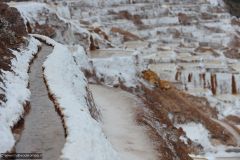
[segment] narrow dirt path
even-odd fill
[[[240,158],[240,157],[216,157],[215,160],[239,160]],[[193,160],[210,160],[206,158],[201,158],[193,157],[192,156]]]
[[[24,129],[21,136],[20,140],[16,146],[16,153],[42,153],[44,160],[57,160],[61,153],[61,149],[63,148],[65,141],[64,132],[61,120],[58,114],[55,110],[53,103],[49,99],[47,90],[45,84],[43,80],[42,69],[42,65],[46,58],[52,51],[52,47],[47,46],[43,45],[41,50],[38,54],[37,58],[34,61],[30,68],[30,85],[31,97],[30,101],[31,109],[29,113],[25,119]]]
[[[146,130],[143,126],[139,126],[135,120],[135,112],[134,112],[137,107],[137,103],[136,98],[132,95],[126,92],[119,89],[106,87],[98,85],[89,85],[96,103],[100,108],[102,116],[103,126],[103,130],[107,137],[114,147],[119,153],[123,160],[156,160],[156,154],[154,150],[154,147],[151,141],[147,135]]]
[[[215,119],[212,118],[212,120],[221,125],[222,126],[232,134],[236,140],[238,146],[240,146],[240,136],[238,132],[229,125],[223,121],[222,121]]]
[[[224,157],[220,158],[216,158],[216,160],[239,160],[240,158],[240,157]]]

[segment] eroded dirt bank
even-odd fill
[[[147,135],[147,130],[143,126],[139,126],[135,120],[135,111],[137,108],[137,102],[134,96],[126,92],[119,89],[111,88],[98,85],[89,85],[96,103],[99,107],[101,111],[103,124],[103,128],[105,135],[106,133],[107,138],[118,152],[123,160],[156,160],[156,154],[154,150],[154,147]]]
[[[38,153],[42,153],[44,159],[49,159],[53,160],[58,159],[61,153],[61,149],[63,148],[65,141],[64,132],[60,117],[55,110],[53,103],[49,99],[47,90],[43,80],[42,69],[42,65],[48,55],[52,52],[52,48],[43,44],[42,48],[38,54],[38,57],[34,61],[30,69],[30,85],[31,97],[30,101],[31,109],[29,113],[25,119],[24,129],[21,136],[20,140],[16,146],[16,153],[32,153],[36,152]]]

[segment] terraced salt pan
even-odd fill
[[[156,155],[154,151],[154,147],[147,135],[146,130],[143,126],[138,125],[135,120],[135,112],[138,107],[136,97],[124,91],[117,89],[96,85],[89,85],[96,103],[99,107],[101,111],[102,117],[102,122],[103,130],[106,135],[108,140],[112,143],[113,147],[118,151],[120,155],[122,160],[157,160]]]
[[[201,42],[208,42],[208,45],[216,41],[216,46],[220,46],[220,48],[228,42],[231,35],[227,33],[226,34],[220,33],[220,34],[212,32],[204,28],[204,23],[206,26],[210,26],[216,22],[218,28],[220,28],[225,24],[229,23],[229,21],[225,20],[218,24],[220,18],[209,20],[200,20],[199,23],[201,24],[193,24],[190,26],[184,26],[177,23],[172,26],[170,26],[167,24],[163,26],[157,26],[161,24],[152,20],[148,21],[157,24],[151,27],[137,31],[136,27],[131,21],[125,20],[121,20],[113,21],[114,19],[110,17],[104,18],[104,15],[108,13],[106,8],[99,7],[95,10],[91,10],[90,12],[83,15],[87,18],[96,15],[92,20],[93,21],[101,22],[101,19],[106,22],[105,27],[111,28],[111,26],[118,25],[123,28],[136,34],[147,38],[153,42],[160,43],[156,45],[162,45],[173,46],[173,50],[180,54],[185,48],[178,47],[180,42],[184,42],[188,46],[198,47]],[[170,12],[169,15],[174,15],[181,11],[190,14],[197,14],[196,9],[200,13],[207,10],[212,7],[205,1],[196,1],[195,5],[192,6],[182,7],[192,1],[185,1],[172,1],[168,2],[162,1],[166,6],[162,5],[163,8],[169,8]],[[188,63],[183,68],[184,70],[180,79],[183,84],[188,86],[189,90],[193,89],[198,93],[196,90],[205,90],[197,87],[202,87],[202,82],[199,78],[199,74],[201,71],[196,69],[204,66],[204,63]],[[209,83],[210,77],[210,72],[217,73],[219,86],[227,84],[227,90],[224,88],[221,90],[231,92],[231,84],[228,82],[231,81],[231,71],[227,74],[219,74],[223,69],[220,64],[215,65],[210,63],[208,67],[213,67],[212,70],[206,73],[206,78]],[[130,5],[127,9],[128,4],[126,4],[121,7],[116,7],[118,6],[111,7],[112,9],[116,8],[116,10],[120,8],[129,10],[130,12],[133,11],[137,13],[140,10],[156,10],[156,8],[151,8],[151,5],[146,6],[145,4],[140,7],[135,7],[136,4]],[[96,68],[102,69],[103,73],[107,70],[114,68],[105,62],[112,63],[121,59],[115,59],[115,61],[110,59],[105,61],[104,63],[100,62],[94,62],[95,64],[99,64]],[[168,28],[177,28],[182,34],[181,41],[178,39],[175,40],[172,36],[169,36],[169,32]],[[165,72],[159,72],[161,77],[172,79],[175,80],[176,69],[169,72],[170,76],[164,76]],[[187,84],[187,80],[189,73],[193,73],[193,82]],[[141,51],[149,53],[154,53],[154,48],[149,48]],[[159,63],[163,63],[156,53],[156,57],[153,56],[150,58],[155,59],[159,58]],[[223,28],[227,32],[231,30],[230,25],[227,25],[227,28]],[[206,90],[205,94],[211,95],[210,90]],[[119,73],[112,74],[118,79]],[[121,68],[125,67],[130,64],[124,63]],[[157,31],[163,32],[164,34],[157,35]],[[79,10],[72,14],[79,14]],[[235,80],[239,82],[239,78],[237,76]],[[150,57],[146,56],[146,60],[148,61]],[[218,14],[219,18],[222,14],[214,13],[213,14]],[[206,56],[205,54],[200,53],[198,54]],[[98,19],[98,14],[102,14]],[[157,17],[149,17],[149,19],[155,18]],[[164,56],[168,58],[168,53]],[[171,62],[176,65],[176,61]],[[206,58],[204,62],[208,63]],[[119,67],[118,64],[113,67]],[[105,68],[101,68],[101,66],[106,66]],[[224,12],[223,16],[227,15]],[[191,8],[193,12],[190,11]],[[181,67],[178,63],[177,65]],[[193,32],[193,36],[191,35]],[[205,64],[205,66],[209,64]],[[160,69],[156,67],[156,69]]]
[[[240,114],[240,97],[239,95],[221,94],[214,97],[208,97],[209,103],[210,101],[211,105],[215,107],[220,111],[219,118],[222,118],[228,115],[234,115],[239,116]]]
[[[107,49],[104,49],[100,50],[90,51],[90,58],[104,58],[116,56],[128,56],[132,55],[134,51],[132,50],[126,50],[122,49],[116,50],[117,49],[111,50]]]
[[[145,41],[128,41],[124,43],[124,47],[128,49],[136,49],[141,47],[142,48],[147,48],[149,44],[149,42]]]
[[[240,63],[236,63],[229,66],[233,67],[231,68],[233,69],[237,72],[240,73]]]
[[[147,52],[144,53],[144,59],[146,60],[150,60],[156,62],[154,63],[158,63],[155,65],[157,65],[160,63],[158,62],[163,63],[170,63],[171,61],[175,61],[176,57],[176,53],[173,51],[160,51],[162,52],[158,52],[146,54]]]
[[[200,14],[203,12],[208,12],[213,7],[206,1],[196,1],[194,5],[189,5],[191,1],[170,1],[169,2],[161,1],[164,5],[159,8],[169,8],[169,18],[166,18],[167,15],[162,15],[160,21],[150,14],[152,10],[159,10],[151,5],[143,5],[141,7],[135,7],[137,4],[129,5],[129,8],[126,8],[126,5],[122,6],[112,7],[111,9],[115,11],[127,10],[131,13],[141,14],[145,9],[149,15],[148,20],[143,16],[143,21],[147,26],[149,22],[151,25],[139,30],[137,28],[131,21],[122,20],[110,21],[106,23],[103,17],[105,26],[110,28],[116,24],[130,32],[145,38],[154,43],[150,47],[144,50],[140,46],[139,49],[144,54],[144,61],[150,62],[150,60],[159,63],[168,62],[172,62],[173,65],[165,64],[161,65],[149,66],[153,68],[160,74],[160,78],[164,78],[167,80],[175,81],[175,76],[178,68],[182,68],[182,74],[178,81],[184,84],[183,87],[184,90],[186,85],[190,92],[197,95],[198,94],[206,95],[210,97],[212,94],[210,90],[203,88],[203,80],[200,79],[199,74],[205,72],[206,72],[206,80],[209,85],[212,73],[216,73],[218,80],[220,94],[226,93],[231,93],[231,77],[232,72],[228,68],[229,64],[223,63],[217,58],[212,55],[212,53],[199,53],[194,51],[199,45],[206,44],[216,49],[221,49],[227,45],[231,38],[229,31],[234,28],[229,23],[228,15],[223,10],[221,14],[214,11],[213,15],[217,15],[219,17],[206,20],[200,18]],[[194,15],[192,19],[199,18],[198,23],[194,23],[188,26],[181,25],[173,18],[173,15],[177,15],[180,11],[186,13],[190,16]],[[155,49],[160,45],[171,46],[173,51],[180,54],[170,59],[169,56],[170,54],[161,52],[157,54]],[[178,39],[170,35],[170,29],[174,29],[175,28],[181,33],[181,37]],[[195,53],[198,56],[204,57],[199,59],[197,63],[191,61],[197,61],[196,57],[192,58],[192,55],[186,56],[180,55],[184,52]],[[215,27],[224,30],[216,33],[205,27]],[[188,77],[191,72],[192,74],[192,82],[188,84]],[[184,42],[185,46],[192,47],[191,49],[182,47],[179,44]],[[190,62],[188,63],[179,63],[181,60]],[[99,7],[97,12],[103,13]],[[236,81],[239,82],[239,79],[236,75]],[[107,66],[111,69],[111,65]],[[209,68],[209,72],[205,70]]]

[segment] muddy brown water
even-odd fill
[[[45,60],[52,50],[52,47],[45,45],[43,45],[38,55],[31,66],[29,75],[30,77],[30,88],[31,94],[30,103],[31,107],[30,111],[26,117],[25,116],[25,121],[23,130],[19,141],[16,146],[16,153],[42,153],[43,159],[46,160],[57,160],[61,154],[61,151],[64,145],[65,141],[64,130],[61,121],[60,117],[56,111],[54,105],[50,99],[49,100],[47,89],[43,79],[42,70],[42,66]]]

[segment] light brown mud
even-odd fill
[[[90,85],[90,90],[92,91],[94,100],[99,107],[102,115],[102,119],[103,125],[102,123],[103,130],[107,138],[118,152],[122,160],[157,160],[157,154],[154,150],[154,144],[150,139],[147,134],[147,130],[145,127],[138,125],[135,119],[135,112],[138,107],[137,100],[134,96],[120,89],[112,88],[99,85]]]

